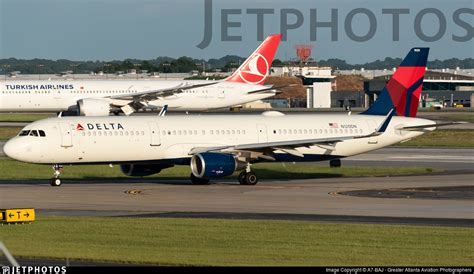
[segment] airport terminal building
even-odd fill
[[[472,107],[471,101],[472,103],[474,92],[474,77],[463,75],[431,71],[427,71],[424,79],[422,97],[420,101],[420,108],[433,107]],[[371,105],[377,98],[383,88],[392,75],[377,76],[371,80],[364,81],[364,88],[366,104]]]

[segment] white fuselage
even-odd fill
[[[8,141],[4,148],[5,152],[9,157],[26,162],[44,164],[124,163],[147,162],[161,160],[169,160],[178,164],[192,157],[189,153],[193,148],[229,145],[249,144],[295,140],[303,140],[344,136],[361,136],[373,133],[386,117],[381,116],[353,115],[297,114],[293,115],[264,115],[174,115],[163,117],[152,116],[114,117],[67,117],[46,119],[31,123],[23,130],[41,130],[45,132],[46,137],[18,136]],[[304,158],[291,156],[280,151],[276,151],[277,161],[315,161],[346,157],[385,147],[421,135],[423,131],[401,131],[396,128],[426,124],[435,124],[431,121],[417,118],[393,117],[387,129],[381,136],[348,140],[336,143],[334,149],[328,149],[323,146],[300,147],[296,149],[304,154]]]
[[[210,83],[214,81],[185,81],[141,80],[90,80],[38,81],[31,80],[27,81],[0,81],[0,112],[45,112],[52,111],[56,112],[72,110],[80,99],[95,98],[105,98],[115,96],[128,95],[162,89],[170,89],[180,85]],[[229,107],[267,98],[273,96],[274,92],[255,93],[247,94],[249,92],[266,88],[261,85],[253,85],[221,81],[212,85],[186,90],[180,93],[148,102],[150,107],[160,108],[167,104],[169,109],[194,110],[203,110]]]

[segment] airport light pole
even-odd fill
[[[2,67],[4,71],[4,79],[6,80],[8,70],[10,67],[10,65],[9,64],[6,64],[2,65]]]
[[[41,80],[41,73],[40,72],[41,70],[44,66],[44,64],[39,64],[37,65],[38,69],[38,73],[39,71],[38,76],[38,80]]]

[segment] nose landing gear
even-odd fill
[[[50,185],[54,187],[56,187],[61,186],[62,182],[60,178],[59,178],[63,169],[63,166],[58,164],[54,164],[56,165],[53,165],[54,174],[52,179],[50,181]]]

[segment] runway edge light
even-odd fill
[[[0,209],[0,222],[3,223],[14,223],[31,222],[35,221],[35,209],[33,208],[22,208],[20,209]]]

